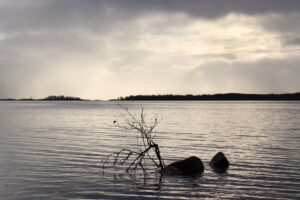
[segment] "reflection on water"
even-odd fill
[[[106,155],[121,148],[130,147],[136,143],[135,134],[122,131],[112,126],[113,120],[117,117],[121,117],[122,109],[113,102],[0,102],[0,199],[154,199],[197,199],[201,198],[214,199],[299,199],[300,177],[300,102],[123,102],[135,113],[140,111],[141,106],[145,108],[145,114],[150,118],[156,114],[163,119],[156,129],[156,141],[160,144],[162,153],[166,164],[192,155],[199,156],[205,164],[205,172],[199,177],[163,177],[160,181],[160,176],[156,173],[152,173],[146,181],[139,179],[135,181],[129,175],[108,169],[103,174],[101,162]],[[208,161],[219,151],[223,151],[231,163],[228,173],[218,174],[212,172],[208,166]]]

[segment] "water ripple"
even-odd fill
[[[113,102],[80,102],[69,104],[65,102],[61,103],[33,102],[0,102],[0,128],[0,199],[11,200],[28,199],[53,199],[57,200],[74,199],[214,199],[300,199],[299,191],[300,185],[300,139],[299,125],[300,113],[299,103],[279,102],[275,103],[243,102],[162,102],[128,103],[129,108],[138,113],[142,104],[148,116],[158,114],[164,119],[157,128],[156,136],[166,163],[172,162],[192,155],[199,156],[205,164],[205,171],[201,176],[195,177],[181,176],[177,177],[167,176],[160,178],[159,174],[151,172],[147,180],[141,178],[136,180],[124,173],[125,166],[113,170],[111,164],[106,165],[103,174],[102,160],[109,154],[122,148],[136,146],[136,134],[122,131],[109,125],[121,111]],[[231,165],[227,173],[221,174],[216,174],[209,168],[208,163],[217,151],[222,151],[227,155]]]

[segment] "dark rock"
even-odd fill
[[[193,156],[189,157],[189,158],[175,162],[167,166],[163,169],[163,173],[165,174],[174,175],[190,175],[202,173],[204,170],[204,166],[200,158]]]
[[[211,168],[213,168],[214,171],[221,173],[226,172],[229,166],[229,162],[225,156],[222,152],[218,152],[212,159],[209,164]]]

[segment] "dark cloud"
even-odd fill
[[[246,0],[152,0],[148,1],[132,0],[126,0],[120,1],[114,0],[110,1],[112,6],[116,8],[125,8],[125,10],[141,11],[141,10],[145,12],[150,11],[158,11],[181,12],[186,13],[190,15],[195,16],[211,18],[220,17],[232,12],[242,13],[249,14],[259,14],[268,12],[272,12],[279,13],[284,12],[299,11],[300,7],[300,2],[297,0],[250,0],[252,1]]]
[[[252,15],[256,14],[273,13],[299,12],[300,8],[300,0],[220,0],[151,0],[147,1],[135,0],[83,0],[72,0],[26,1],[27,3],[20,3],[20,1],[16,1],[17,3],[0,4],[0,29],[7,31],[41,30],[58,29],[64,30],[69,28],[78,29],[85,28],[101,30],[120,24],[124,21],[138,18],[143,15],[159,13],[184,13],[193,17],[214,18],[221,17],[229,13],[242,13]]]
[[[300,46],[300,37],[296,36],[283,36],[281,39],[281,40],[283,44],[283,45],[292,46]]]
[[[298,45],[300,45],[300,38],[298,37],[296,37],[292,39],[288,42],[291,44]]]

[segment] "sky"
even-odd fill
[[[300,0],[149,0],[145,1],[135,0],[0,0],[0,98],[41,98],[51,95],[62,95],[75,96],[88,99],[108,99],[131,95],[143,94],[208,94],[233,92],[244,93],[287,93],[300,91]]]

